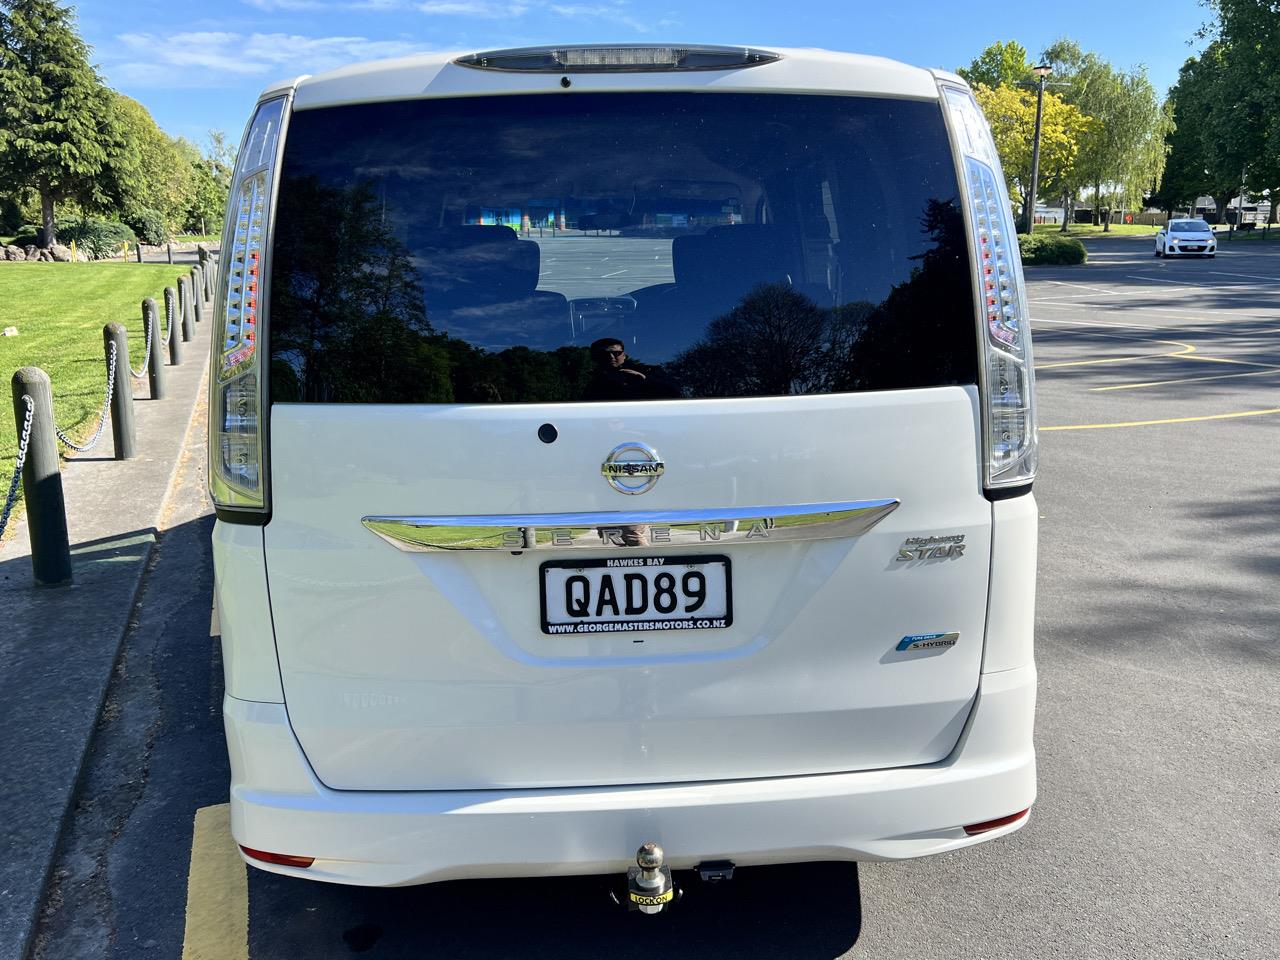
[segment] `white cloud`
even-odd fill
[[[312,37],[282,33],[183,32],[164,36],[149,34],[123,34],[117,38],[131,51],[147,54],[146,60],[128,61],[108,67],[108,74],[117,81],[140,86],[216,86],[238,78],[295,73],[315,73],[353,62],[400,56],[427,50],[424,45],[405,40],[375,40],[358,36]]]
[[[332,5],[321,0],[242,0],[248,5],[267,12],[283,11],[287,12],[317,10],[326,8]]]
[[[429,0],[416,6],[419,11],[429,15],[441,15],[471,17],[486,19],[505,19],[520,16],[530,8],[528,3],[519,2],[503,3],[487,2],[487,0]]]
[[[566,19],[581,20],[601,20],[619,24],[640,33],[650,32],[652,27],[628,13],[623,3],[601,3],[599,4],[552,4],[548,7],[552,12]]]

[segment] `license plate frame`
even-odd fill
[[[662,630],[692,631],[726,629],[733,624],[733,580],[731,559],[724,554],[695,554],[674,556],[615,556],[586,559],[567,559],[547,560],[540,564],[538,574],[540,619],[542,632],[548,635],[563,636],[601,635],[615,633],[644,633]],[[644,571],[651,571],[650,583],[660,573],[674,568],[711,567],[720,565],[723,571],[725,606],[724,615],[698,616],[699,611],[684,615],[672,614],[639,619],[590,617],[576,621],[552,623],[548,616],[548,569],[582,569],[615,568],[622,574]],[[567,625],[576,629],[553,629]]]

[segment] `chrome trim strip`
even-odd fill
[[[897,498],[767,507],[501,515],[365,516],[360,523],[382,539],[405,552],[438,552],[468,550],[518,552],[533,550],[599,549],[712,546],[719,547],[727,543],[762,543],[856,537],[868,531],[899,506]]]

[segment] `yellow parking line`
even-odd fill
[[[186,918],[182,958],[186,960],[248,960],[248,900],[246,868],[230,832],[230,807],[225,803],[196,810],[188,884]]]
[[[1040,427],[1040,432],[1118,428],[1231,419],[1267,415],[1280,413],[1280,408],[1271,408],[1258,410],[1203,416],[1138,421],[1058,426]]]
[[[1161,381],[1151,381],[1101,387],[1091,388],[1089,392],[1105,392],[1138,389],[1150,387],[1209,381],[1224,379],[1255,376],[1271,374],[1280,371],[1280,366],[1272,366],[1265,369],[1238,373],[1174,379]],[[1203,357],[1199,359],[1212,359]]]
[[[1200,355],[1196,358],[1201,361],[1208,362],[1238,365],[1256,367],[1275,368],[1276,365],[1263,363],[1254,361],[1247,361],[1231,358],[1215,357]]]
[[[1182,356],[1196,352],[1196,346],[1175,341],[1163,340],[1151,340],[1150,342],[1176,346],[1182,349],[1174,351],[1162,353],[1077,361],[1068,361],[1039,365],[1034,368],[1038,371],[1048,369],[1140,361],[1141,360]],[[1140,342],[1148,342],[1141,338],[1132,338]]]

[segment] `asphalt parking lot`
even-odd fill
[[[225,960],[312,957],[484,957],[1267,958],[1280,954],[1280,776],[1280,470],[1280,244],[1228,243],[1216,260],[1153,260],[1150,239],[1096,241],[1085,267],[1028,269],[1042,432],[1038,617],[1040,797],[1028,826],[1015,835],[957,854],[895,864],[821,864],[744,870],[727,886],[691,890],[675,913],[655,920],[617,914],[601,878],[511,882],[473,881],[394,890],[344,888],[295,881],[243,868],[225,833],[226,760],[218,712],[222,670],[209,625],[209,517],[197,456],[190,461],[96,739],[35,949],[37,958],[157,956]]]

